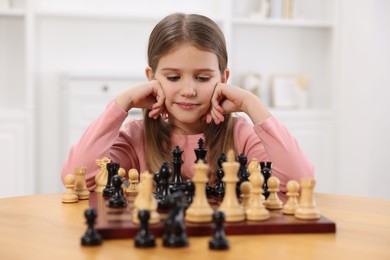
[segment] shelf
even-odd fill
[[[118,20],[126,20],[138,22],[149,22],[156,23],[163,18],[166,14],[157,15],[157,14],[134,13],[118,12],[105,12],[95,11],[91,12],[83,11],[38,11],[37,14],[38,17],[47,18],[61,18],[72,19],[76,18],[87,19],[95,19]],[[213,17],[213,20],[220,23],[223,19],[219,17]]]
[[[333,28],[333,26],[332,22],[318,20],[297,20],[275,19],[267,19],[245,18],[236,18],[234,19],[233,20],[233,24],[236,25],[242,25],[265,26],[270,26],[291,27],[314,28],[320,28],[329,29]]]
[[[12,9],[14,10],[10,9],[12,10],[0,10],[0,18],[5,17],[18,17],[23,18],[25,16],[26,12],[24,10],[18,9]]]

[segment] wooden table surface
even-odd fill
[[[390,200],[323,194],[315,194],[318,208],[322,215],[336,222],[337,228],[336,233],[324,234],[245,235],[227,236],[232,247],[227,251],[212,251],[207,248],[210,237],[189,237],[189,246],[185,248],[163,248],[161,239],[157,239],[157,247],[150,249],[140,249],[134,247],[134,241],[130,239],[104,240],[102,246],[94,247],[81,247],[80,240],[86,229],[84,211],[88,206],[88,201],[84,201],[74,204],[61,204],[61,194],[43,194],[37,195],[0,199],[0,259],[149,259],[195,259],[200,260],[213,259],[363,259],[367,260],[390,259]]]

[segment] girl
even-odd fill
[[[150,35],[148,49],[148,66],[146,70],[147,82],[130,87],[107,105],[106,109],[87,129],[77,144],[72,147],[62,170],[62,179],[76,167],[86,166],[88,170],[86,178],[88,189],[93,190],[95,186],[94,177],[98,170],[94,160],[107,156],[127,170],[134,168],[141,172],[148,171],[154,173],[158,171],[164,161],[171,161],[173,147],[178,146],[184,151],[182,157],[184,161],[181,170],[184,179],[193,177],[193,166],[195,159],[194,149],[198,147],[198,138],[203,138],[208,149],[207,158],[209,166],[209,183],[214,183],[218,157],[223,153],[233,148],[237,154],[244,153],[249,159],[255,158],[259,161],[273,161],[273,175],[281,180],[281,191],[286,191],[286,183],[291,179],[298,180],[303,177],[313,177],[313,168],[293,137],[270,113],[257,96],[239,87],[227,84],[230,72],[227,68],[228,59],[224,36],[218,25],[208,18],[200,15],[176,13],[166,17],[157,24]],[[122,124],[131,108],[141,108],[145,111],[143,120],[136,120],[128,123],[121,129]],[[245,112],[252,122],[240,117],[232,117],[232,112]]]

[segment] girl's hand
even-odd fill
[[[136,85],[126,90],[122,94],[115,98],[116,103],[120,106],[126,111],[128,111],[132,108],[143,108],[150,109],[149,117],[156,119],[161,114],[166,114],[165,103],[165,95],[162,88],[160,84],[157,80],[153,80],[147,82]]]
[[[210,123],[212,119],[217,124],[218,124],[224,121],[224,115],[229,114],[235,112],[243,112],[247,114],[252,120],[255,124],[263,121],[270,116],[270,114],[266,107],[263,105],[259,98],[252,93],[246,90],[233,85],[229,85],[222,83],[217,83],[215,90],[211,99],[211,104],[210,113],[206,117],[206,122]]]

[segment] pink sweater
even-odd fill
[[[146,171],[143,136],[143,120],[130,121],[121,129],[122,125],[128,114],[114,102],[110,102],[103,113],[87,128],[79,142],[72,146],[68,156],[63,165],[61,176],[63,183],[65,175],[73,173],[75,167],[88,167],[86,179],[88,189],[92,191],[95,187],[95,176],[100,169],[94,161],[106,156],[119,163],[121,167],[127,170],[135,168],[140,172]],[[253,157],[260,161],[272,161],[272,174],[280,179],[281,184],[280,191],[286,191],[286,183],[290,180],[299,180],[304,177],[314,177],[313,167],[295,140],[284,126],[272,116],[261,124],[254,125],[242,117],[235,118],[234,137],[237,153],[244,153],[248,158],[248,163]],[[172,146],[178,145],[183,151],[182,157],[184,162],[181,167],[183,178],[190,178],[194,175],[193,166],[196,157],[194,151],[198,146],[198,138],[204,138],[204,134],[186,135],[172,134]]]

